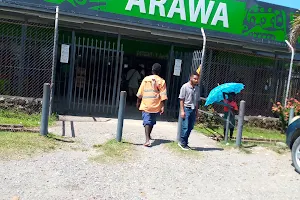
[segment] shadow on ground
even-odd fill
[[[175,143],[174,141],[162,139],[155,139],[152,143],[151,147],[162,145],[164,144]],[[225,149],[221,148],[209,148],[197,147],[193,147],[192,150],[197,151],[222,151]],[[143,146],[143,144],[139,143],[139,144],[127,142],[125,142],[125,143],[137,146]]]
[[[112,112],[106,113],[94,111],[95,112],[88,112],[75,110],[73,111],[63,111],[56,113],[61,116],[67,115],[66,116],[88,117],[92,118],[89,120],[92,122],[105,122],[103,121],[98,121],[97,118],[117,119],[118,117],[118,112]],[[142,113],[138,109],[133,106],[126,106],[126,107],[124,115],[124,119],[139,120],[143,119],[142,118]],[[168,116],[166,112],[165,114],[161,115],[158,116],[157,121],[170,122],[177,122],[178,120],[178,115],[176,114],[169,114]]]
[[[174,142],[175,141],[160,139],[155,139],[152,143],[150,148],[155,146],[159,146],[160,145]],[[125,143],[137,146],[143,146],[143,143],[140,143],[136,144],[138,143],[124,142]]]
[[[197,147],[193,147],[192,150],[197,151],[222,151],[225,149],[221,148],[209,148]]]

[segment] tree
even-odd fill
[[[290,35],[289,38],[290,36],[290,41],[293,47],[294,46],[295,48],[298,39],[300,36],[300,14],[298,11],[294,16],[294,18],[291,25]]]

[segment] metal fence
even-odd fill
[[[54,27],[53,25],[49,25],[33,23],[23,21],[0,19],[0,91],[0,95],[14,96],[37,99],[38,98],[42,98],[43,92],[43,83],[50,83],[52,70],[52,62]],[[40,107],[36,109],[40,109]]]
[[[219,84],[230,82],[239,82],[244,83],[245,89],[241,94],[237,95],[237,101],[244,100],[246,101],[246,115],[253,115],[272,116],[271,107],[272,109],[273,102],[283,102],[287,83],[289,64],[289,60],[279,59],[253,54],[244,53],[226,50],[215,49],[209,48],[207,51],[202,72],[203,74],[202,84],[203,88],[203,96],[207,97],[210,91]],[[291,96],[294,97],[298,92],[300,76],[295,65],[292,79]],[[221,112],[222,107],[216,106],[216,110]]]
[[[118,38],[116,41],[107,41],[98,36],[88,37],[76,35],[74,31],[71,35],[61,33],[58,47],[60,49],[62,45],[69,45],[71,53],[68,63],[62,63],[58,61],[56,71],[54,102],[54,110],[60,113],[77,114],[85,115],[88,114],[103,114],[106,116],[116,116],[118,106],[121,87],[121,78],[123,67],[123,46]]]

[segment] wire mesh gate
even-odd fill
[[[245,84],[245,90],[243,90],[241,94],[237,95],[237,101],[244,100],[246,101],[246,115],[251,115],[255,116],[259,115],[268,116],[272,115],[271,109],[273,102],[282,101],[284,100],[284,96],[287,83],[289,60],[274,58],[276,57],[269,57],[262,55],[231,51],[233,50],[225,50],[209,48],[207,51],[203,68],[203,75],[202,84],[204,85],[203,96],[207,97],[210,91],[219,84],[230,82],[240,82]],[[293,91],[297,88],[298,84],[295,73],[294,74],[292,95],[297,91]],[[216,107],[215,109],[221,112],[222,107]]]
[[[52,25],[41,24],[7,19],[0,19],[0,91],[0,95],[15,96],[29,98],[42,98],[43,92],[43,83],[50,83],[52,70],[52,54],[53,46],[54,26]],[[36,105],[34,108],[33,106],[34,112],[39,112],[41,107],[40,105]]]
[[[123,47],[118,41],[117,43],[93,38],[80,37],[76,37],[74,31],[71,36],[62,36],[61,44],[69,44],[71,49],[70,61],[66,64],[60,63],[57,68],[56,87],[54,103],[55,103],[54,108],[58,113],[77,114],[99,114],[114,115],[116,112],[118,107],[120,91],[121,78],[123,62]]]

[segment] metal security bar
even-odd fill
[[[117,42],[107,41],[97,38],[77,37],[74,32],[71,34],[67,34],[61,35],[61,39],[59,47],[63,44],[70,45],[70,59],[69,63],[58,63],[58,68],[56,77],[55,108],[59,113],[78,114],[97,114],[116,115],[120,90],[120,86],[123,62],[123,46],[119,44],[119,38]]]
[[[174,52],[171,50],[168,67],[168,72],[169,76],[167,80],[168,94],[167,108],[167,112],[166,112],[169,117],[172,117],[177,118],[179,107],[179,102],[178,98],[181,86],[189,80],[189,75],[191,72],[192,68],[191,68],[193,60],[193,53]],[[181,71],[180,76],[177,76],[173,75],[173,71],[175,63],[175,59],[179,59],[182,60]]]

